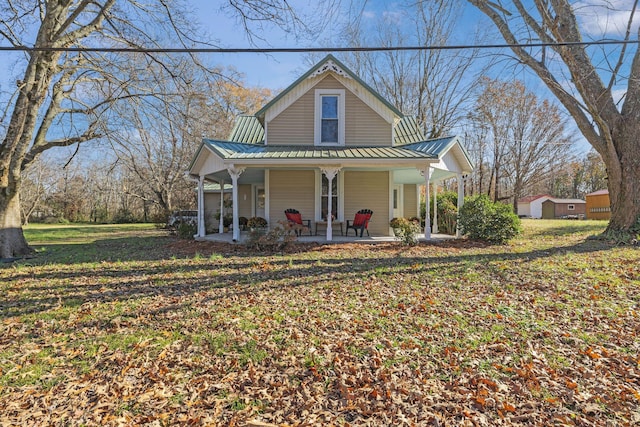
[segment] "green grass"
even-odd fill
[[[99,239],[112,238],[115,236],[129,236],[132,234],[151,231],[156,229],[155,225],[151,224],[108,224],[104,225],[100,224],[30,224],[23,229],[25,237],[30,244],[77,243],[86,243],[93,242]]]
[[[237,246],[178,240],[151,226],[29,226],[24,233],[39,251],[33,259],[0,266],[0,411],[9,424],[38,424],[37,405],[53,408],[51,423],[68,424],[71,419],[89,425],[146,424],[179,425],[198,420],[216,425],[239,424],[254,420],[282,424],[337,425],[347,417],[355,424],[394,425],[407,418],[419,426],[437,418],[441,424],[553,425],[567,423],[626,425],[637,419],[640,391],[637,381],[640,360],[637,333],[640,327],[640,271],[638,249],[587,238],[604,230],[605,222],[526,220],[523,234],[508,245],[489,246],[462,240],[407,248],[395,243],[375,245],[302,245],[285,254],[250,253]]]

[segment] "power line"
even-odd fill
[[[640,41],[634,40],[600,40],[598,41],[560,42],[511,44],[465,45],[437,46],[398,46],[376,47],[336,47],[272,48],[152,48],[130,47],[44,47],[14,46],[0,46],[0,51],[50,52],[87,52],[124,53],[128,52],[137,53],[258,53],[302,53],[325,52],[363,52],[396,51],[448,50],[522,48],[576,46],[617,45],[638,44]]]

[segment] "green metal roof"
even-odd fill
[[[420,141],[424,141],[424,137],[421,131],[418,126],[416,121],[414,117],[405,116],[398,122],[394,128],[394,145],[401,145],[418,142]]]
[[[320,159],[324,160],[333,159],[365,159],[376,160],[399,159],[436,159],[449,144],[444,144],[440,139],[433,142],[425,141],[421,143],[395,147],[352,146],[340,147],[323,147],[303,145],[262,145],[213,140],[204,140],[204,144],[223,159],[245,160],[250,159]]]
[[[228,139],[230,141],[255,144],[264,142],[264,128],[256,116],[238,116]]]
[[[360,84],[397,115],[401,118],[405,116],[394,106],[390,103],[377,92],[332,55],[328,53],[328,55],[311,68],[309,70],[280,93],[255,114],[256,117],[260,117],[264,116],[265,112],[294,88],[322,66],[324,64],[330,60],[336,64],[352,78]]]

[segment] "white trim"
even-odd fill
[[[345,89],[315,89],[314,96],[315,96],[314,109],[314,145],[321,146],[345,146]],[[321,137],[322,109],[322,96],[336,96],[338,99],[338,143],[322,143],[320,139]]]
[[[315,206],[314,213],[314,222],[321,220],[321,198],[322,172],[318,169],[314,169],[315,187],[315,195],[314,202]]]
[[[438,210],[437,200],[438,186],[437,181],[433,181],[432,185],[433,189],[433,212],[434,210],[433,219],[432,221],[433,225],[432,232],[435,234],[439,232],[438,225],[438,218],[437,214]]]
[[[263,183],[258,183],[256,184],[251,184],[251,216],[254,217],[258,216],[257,213],[257,198],[258,190],[261,189],[265,192],[265,215],[266,213],[266,196],[265,184]]]
[[[349,75],[332,60],[328,60],[311,74],[308,78],[316,77],[320,76],[328,72],[332,72],[342,77],[348,79],[352,79]]]
[[[204,237],[206,234],[205,227],[204,208],[205,210],[204,189],[204,175],[200,175],[198,182],[198,188],[197,199],[198,204],[197,215],[197,237]]]
[[[322,221],[322,178],[325,174],[324,173],[325,168],[321,167],[315,170],[315,207],[314,211],[315,221]],[[335,216],[337,221],[343,221],[344,215],[344,171],[338,166],[333,168],[338,170],[334,178],[334,179],[338,179],[337,186],[337,195],[338,211],[331,214]]]
[[[264,175],[265,197],[265,220],[266,218],[268,224],[270,224],[270,170],[265,168]]]
[[[425,217],[425,223],[424,236],[427,241],[431,240],[431,229],[430,206],[430,181],[432,172],[432,168],[430,166],[426,166],[422,172],[423,176],[425,180],[425,206],[426,210]]]
[[[263,126],[264,130],[264,144],[267,145],[268,145],[268,123],[265,119],[265,122]]]
[[[395,147],[396,146],[395,141],[395,133],[396,123],[395,123],[391,126],[392,131],[391,134],[391,138],[390,145],[391,147]],[[395,119],[394,121],[395,122]]]
[[[464,204],[464,177],[462,173],[457,174],[458,203],[457,204],[458,212],[460,212]],[[462,232],[457,221],[456,230],[456,238],[462,238]]]
[[[340,169],[337,176],[338,178],[338,211],[336,214],[338,221],[344,221],[344,170]]]
[[[390,170],[388,173],[388,189],[389,187],[388,196],[388,218],[394,218],[393,195],[395,185],[394,182],[394,171]],[[388,235],[392,236],[394,235],[393,230],[389,223],[388,230]]]

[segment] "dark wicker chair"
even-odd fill
[[[309,231],[309,235],[312,235],[311,228],[311,220],[303,220],[302,216],[298,210],[290,208],[285,210],[285,214],[288,221],[291,225],[295,227],[297,225],[304,227]],[[298,227],[296,227],[295,231],[297,236],[301,235],[303,230]]]
[[[355,236],[357,236],[357,231],[360,230],[360,237],[362,237],[365,229],[369,237],[368,226],[374,211],[367,209],[362,209],[356,213],[353,221],[347,219],[346,228],[346,234],[348,237],[349,229],[354,229]]]

